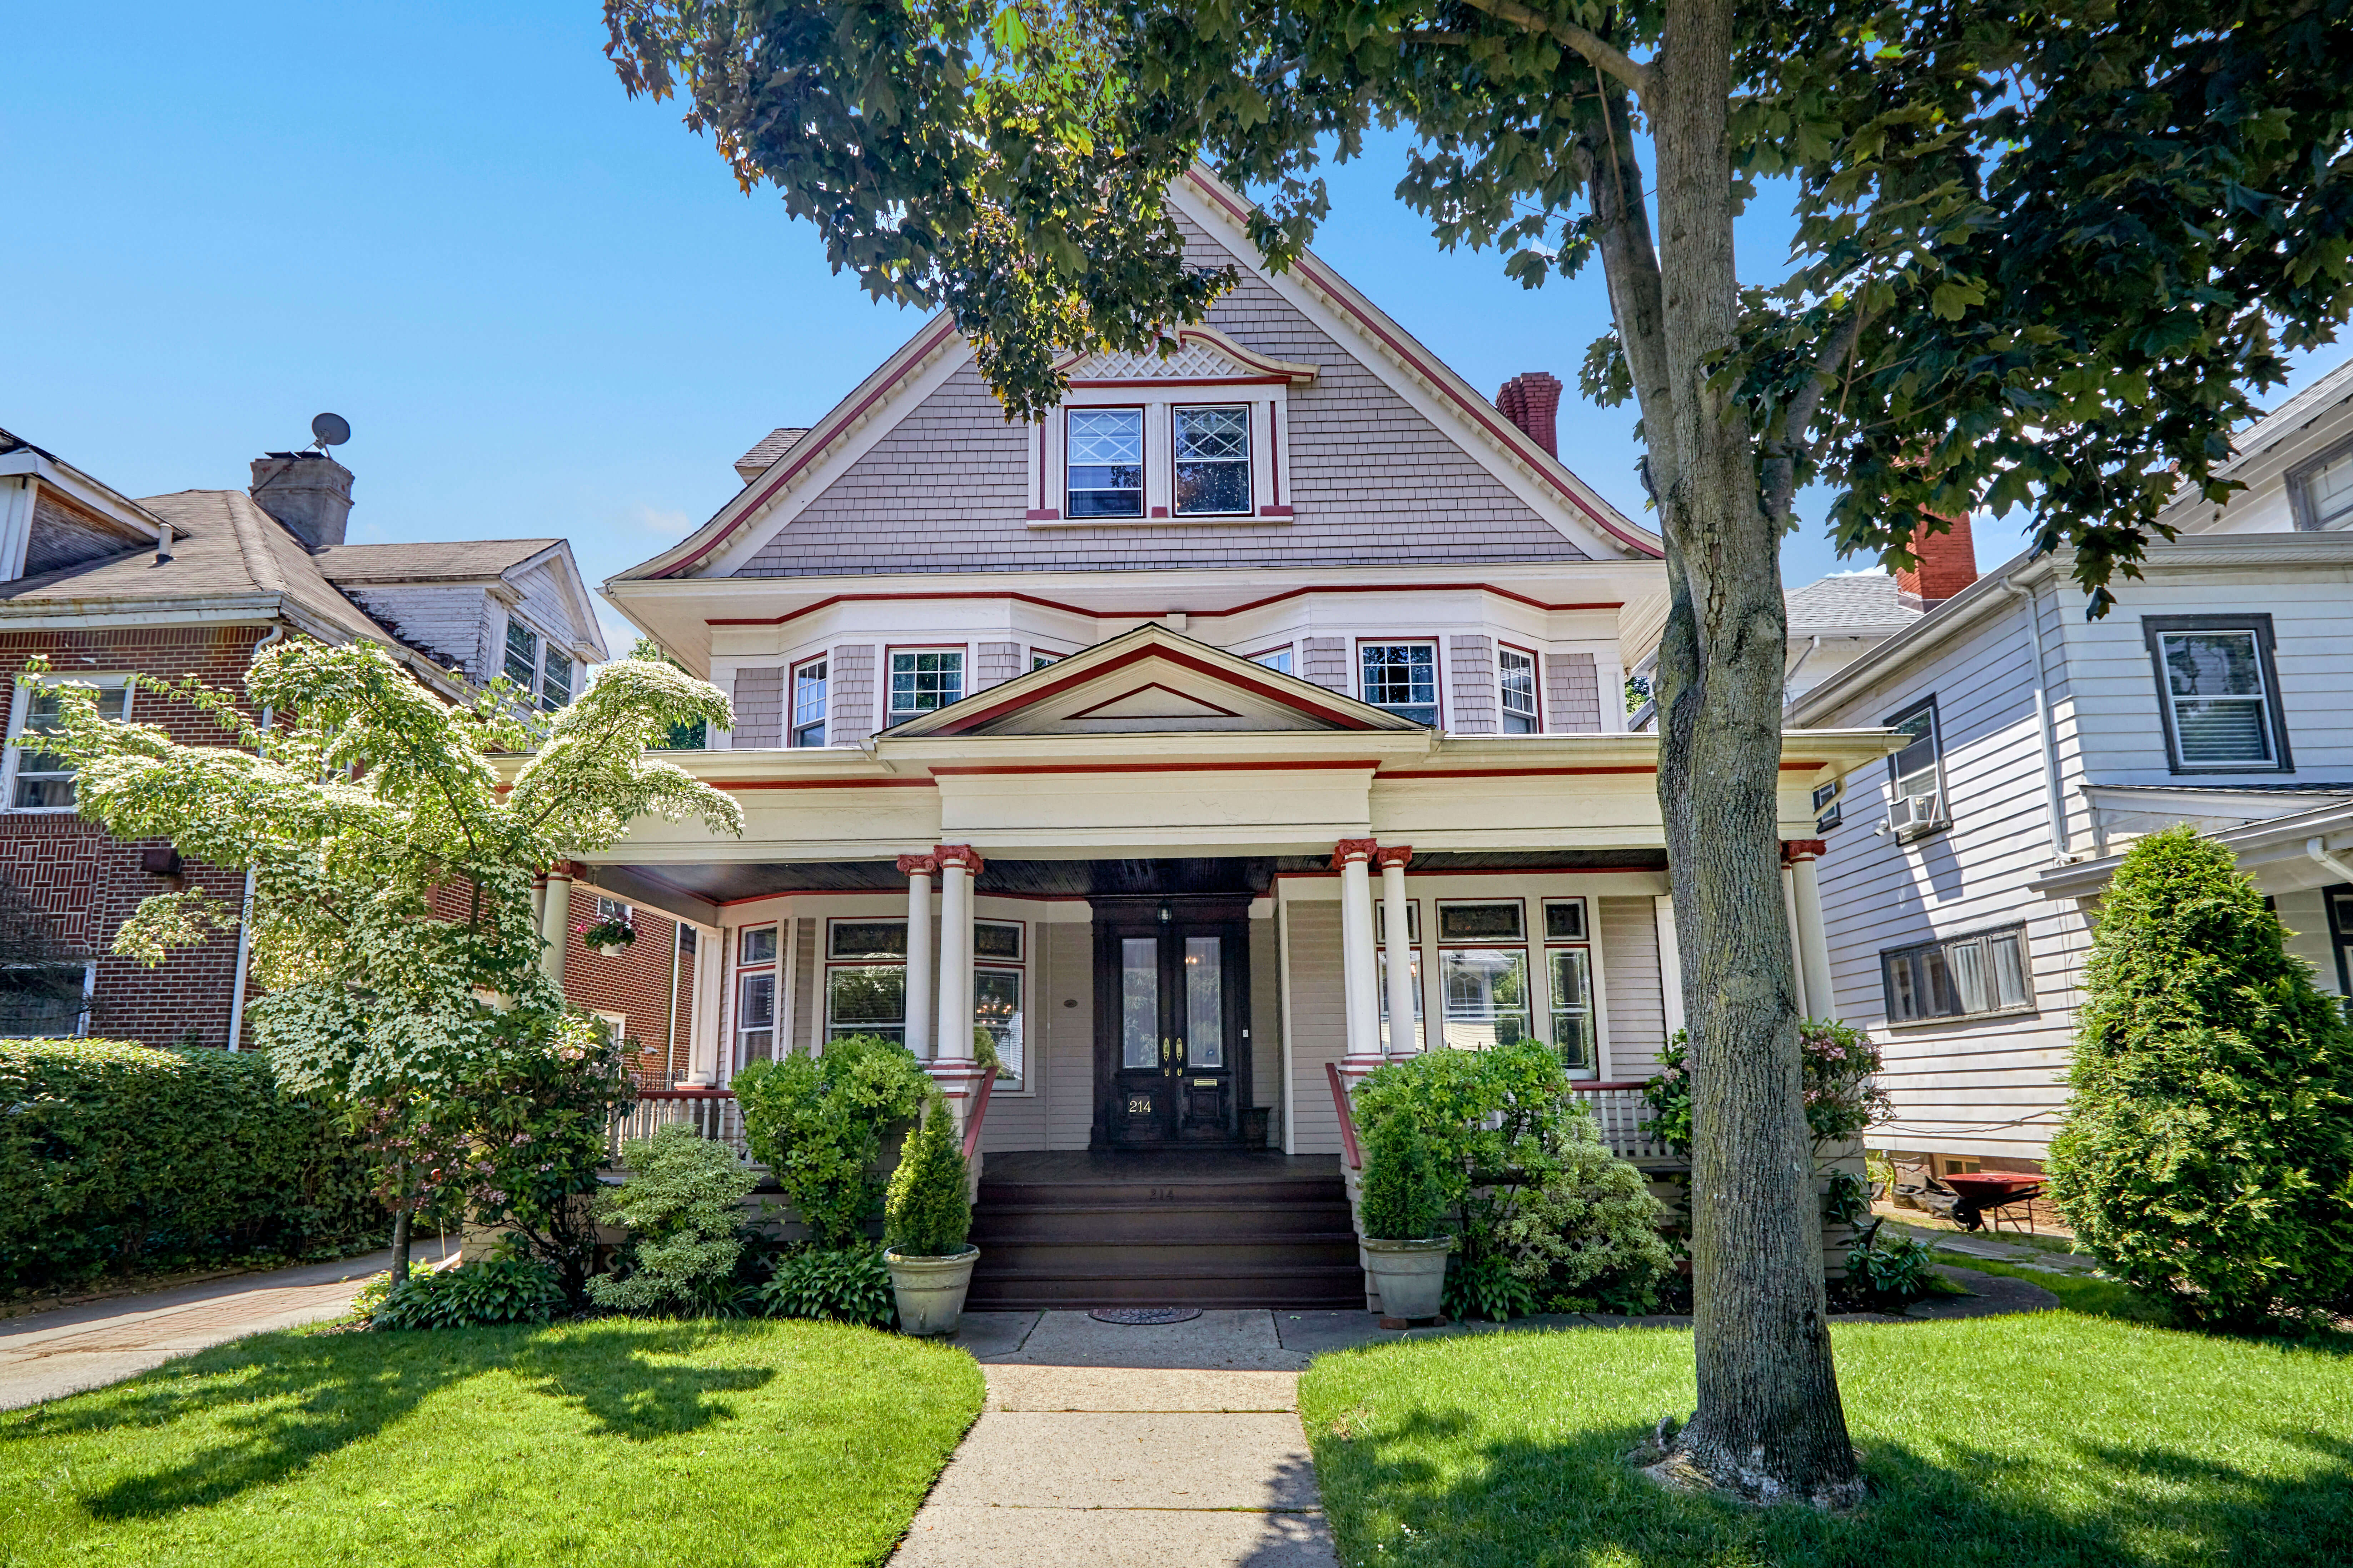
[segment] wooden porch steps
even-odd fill
[[[974,1310],[1155,1305],[1219,1308],[1356,1309],[1363,1304],[1365,1286],[1337,1159],[1233,1152],[1174,1151],[1164,1153],[1045,1152],[993,1153],[985,1158],[971,1239],[983,1249],[966,1303]]]

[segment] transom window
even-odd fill
[[[1497,652],[1504,733],[1536,733],[1540,726],[1535,658],[1532,654],[1505,647]]]
[[[1435,727],[1439,722],[1436,645],[1430,642],[1365,643],[1359,647],[1363,700],[1419,723]]]
[[[1071,409],[1068,414],[1068,516],[1072,517],[1139,517],[1143,515],[1144,464],[1142,409]]]
[[[797,747],[822,747],[825,742],[828,707],[828,662],[822,657],[796,666],[791,672],[791,722],[787,744]]]
[[[954,703],[963,696],[964,654],[962,650],[894,652],[891,656],[890,722],[894,724]]]
[[[1250,466],[1249,407],[1243,405],[1187,408],[1174,410],[1175,509],[1179,515],[1243,513],[1250,510]]]
[[[75,804],[74,769],[67,758],[58,753],[38,750],[32,738],[56,732],[62,720],[61,698],[55,685],[27,689],[24,700],[24,716],[20,734],[26,742],[16,753],[12,805],[24,809],[70,809]],[[118,722],[129,716],[130,689],[126,680],[96,686],[94,694],[99,716]]]
[[[2155,661],[2173,767],[2178,771],[2259,769],[2283,770],[2288,767],[2272,651],[2271,625],[2269,616],[2229,617],[2144,617],[2144,629]]]
[[[2020,925],[1882,952],[1885,1014],[1891,1023],[1917,1022],[1939,1018],[2031,1011],[2034,1005],[2027,958],[2025,927]]]

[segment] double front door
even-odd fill
[[[1247,909],[1173,905],[1098,906],[1096,912],[1096,1143],[1112,1148],[1229,1143],[1238,1138],[1248,1087]]]

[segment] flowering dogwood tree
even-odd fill
[[[570,1012],[544,970],[532,891],[534,876],[563,857],[606,847],[637,817],[699,818],[713,831],[742,832],[741,808],[673,763],[648,755],[678,724],[730,724],[731,708],[718,689],[666,663],[628,659],[607,665],[578,700],[550,717],[532,716],[500,682],[456,706],[433,695],[377,647],[288,642],[261,652],[244,679],[256,726],[227,690],[140,677],[140,686],[213,716],[224,744],[178,743],[160,728],[102,719],[89,687],[63,686],[58,723],[40,742],[74,763],[78,810],[121,838],[168,838],[188,858],[252,873],[251,972],[266,992],[252,1011],[256,1037],[289,1084],[337,1095],[385,1161],[395,1213],[395,1279],[406,1278],[407,1215],[424,1192],[461,1190],[481,1217],[510,1222],[542,1247],[560,1243],[571,1196],[591,1180],[604,1137],[602,1109],[628,1092],[618,1048],[591,1019]],[[148,897],[116,933],[114,951],[150,964],[240,921],[240,912],[198,888]],[[504,784],[493,756],[529,753]]]

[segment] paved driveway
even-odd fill
[[[248,1335],[341,1316],[365,1279],[390,1268],[388,1250],[335,1262],[301,1266],[142,1294],[113,1298],[0,1321],[0,1409],[22,1406],[122,1380],[178,1356]],[[443,1246],[438,1238],[420,1242],[415,1256],[430,1262],[440,1259]]]

